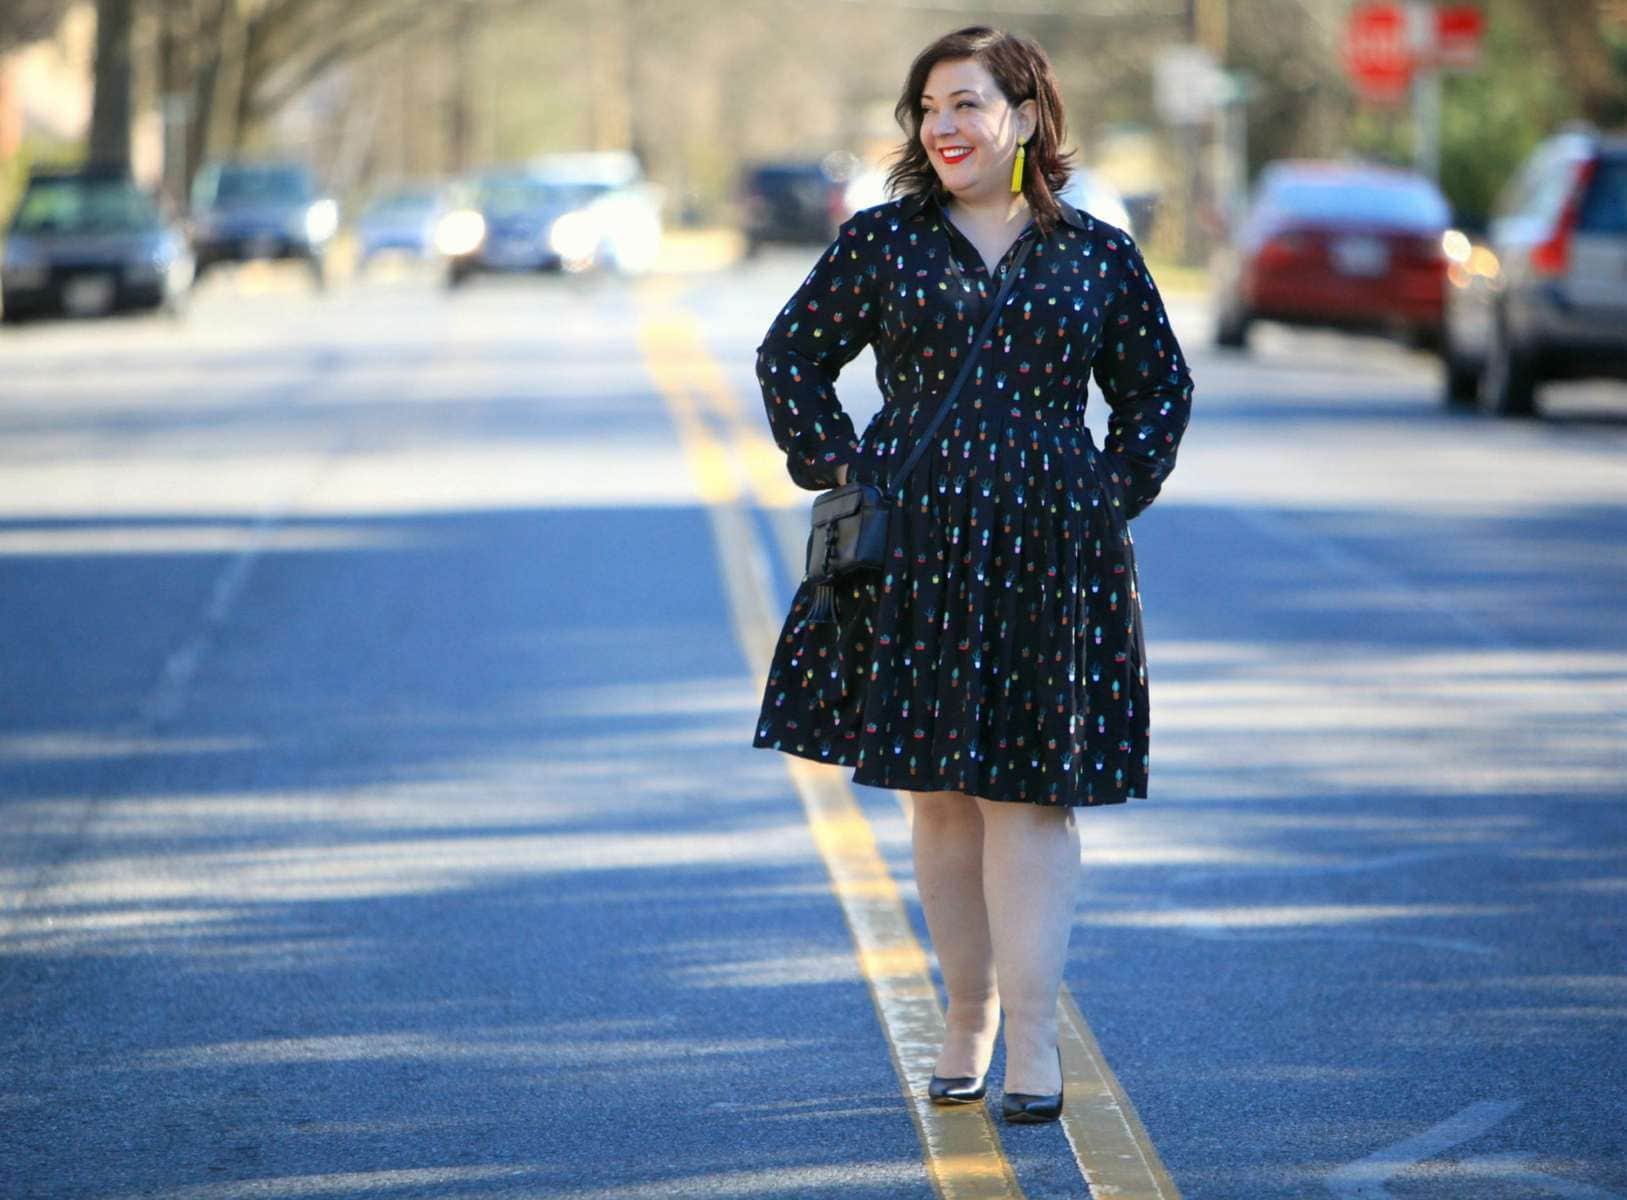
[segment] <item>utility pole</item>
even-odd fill
[[[474,68],[473,44],[475,23],[472,5],[466,0],[460,0],[453,15],[448,49],[451,67],[449,85],[447,131],[450,168],[460,176],[471,164],[472,123],[471,102]]]
[[[195,29],[180,30],[179,0],[160,0],[158,7],[158,99],[162,139],[162,192],[176,210],[184,210],[187,202],[187,125],[190,117],[191,97],[186,87],[182,56],[189,36],[195,36]]]
[[[1414,134],[1414,161],[1416,170],[1431,180],[1438,180],[1440,172],[1441,103],[1441,75],[1437,52],[1437,18],[1435,5],[1427,0],[1410,0],[1406,9],[1409,46],[1415,63],[1410,85],[1410,93]]]
[[[635,67],[631,60],[633,40],[628,27],[631,20],[627,0],[605,0],[593,6],[590,33],[590,50],[596,84],[592,91],[594,149],[605,150],[628,149],[633,145],[631,87]]]

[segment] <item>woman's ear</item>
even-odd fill
[[[1016,107],[1016,130],[1020,141],[1027,143],[1033,136],[1037,129],[1038,119],[1037,102],[1033,99],[1028,99]]]

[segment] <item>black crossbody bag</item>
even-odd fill
[[[834,620],[834,581],[852,572],[881,569],[885,562],[892,494],[906,480],[962,391],[985,341],[992,336],[1002,310],[1037,236],[1026,241],[1010,264],[994,302],[946,396],[903,464],[893,473],[885,488],[862,482],[851,482],[821,493],[812,504],[812,526],[807,547],[804,581],[817,585],[814,601],[807,618],[810,624]]]

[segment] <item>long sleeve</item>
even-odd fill
[[[833,387],[840,371],[872,339],[877,321],[876,284],[873,265],[864,260],[868,247],[860,229],[862,214],[841,225],[838,236],[773,322],[757,352],[756,371],[774,440],[786,455],[790,479],[803,489],[818,490],[835,486],[837,468],[858,456],[858,443],[851,420],[842,409]]]
[[[1101,342],[1093,363],[1093,373],[1110,409],[1105,449],[1116,470],[1122,470],[1127,517],[1135,517],[1153,502],[1174,466],[1179,445],[1190,416],[1192,382],[1184,357],[1169,325],[1165,309],[1139,249],[1126,236],[1121,245],[1125,263],[1105,318]]]

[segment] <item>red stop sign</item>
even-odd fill
[[[1353,7],[1346,32],[1345,65],[1352,81],[1366,99],[1381,102],[1395,102],[1405,97],[1410,82],[1413,66],[1407,14],[1401,4],[1365,3]]]
[[[1474,68],[1478,63],[1483,35],[1484,19],[1480,10],[1472,5],[1457,5],[1437,10],[1435,61],[1443,68],[1465,70]]]

